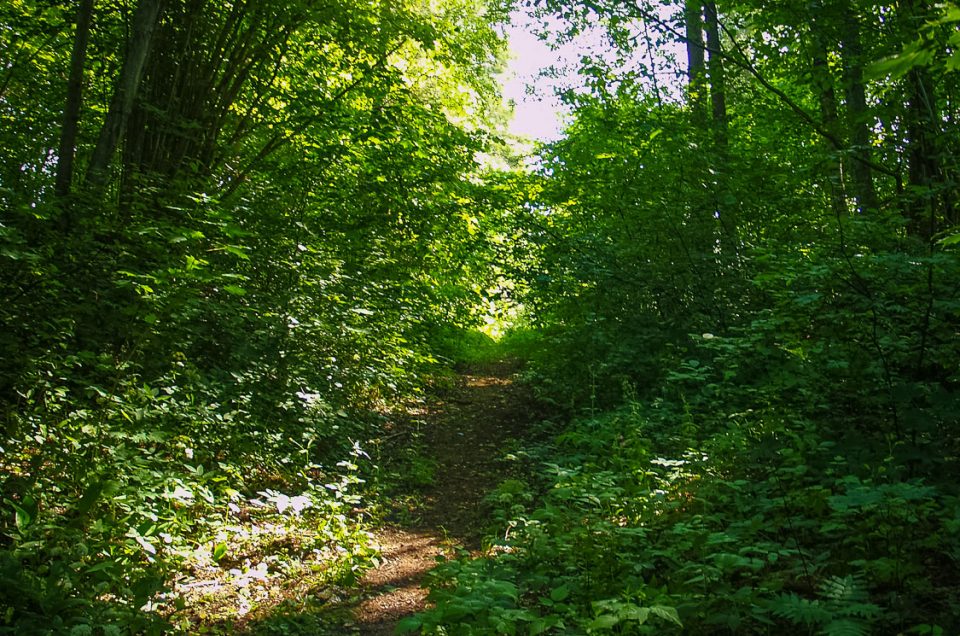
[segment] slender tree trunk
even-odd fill
[[[719,147],[725,148],[727,144],[727,113],[725,79],[725,73],[719,25],[719,18],[715,2],[709,0],[705,5],[705,27],[708,56],[708,70],[713,121],[715,130],[716,140]]]
[[[701,309],[705,315],[718,308],[717,295],[721,266],[715,250],[717,238],[717,209],[719,197],[708,177],[709,171],[712,167],[711,156],[699,153],[691,158],[689,178],[695,185],[695,193],[690,199],[689,220],[684,222],[689,237],[690,245],[684,245],[694,278]],[[706,106],[707,85],[702,0],[685,0],[684,11],[688,80],[687,92],[693,126],[702,133],[704,145],[709,145],[708,137],[710,132],[709,117]]]
[[[63,123],[59,142],[57,171],[55,182],[55,192],[58,197],[64,198],[70,195],[81,106],[85,63],[93,10],[93,0],[81,0],[77,9],[76,30],[72,53]]]
[[[716,157],[713,168],[716,178],[716,213],[722,229],[721,250],[722,256],[727,263],[739,263],[739,240],[737,206],[728,204],[731,197],[727,167],[729,163],[728,142],[728,121],[726,97],[725,72],[719,18],[716,3],[711,0],[704,4],[704,21],[706,38],[707,68],[711,106],[713,139]]]
[[[944,184],[940,143],[942,120],[939,109],[933,80],[927,68],[916,68],[908,73],[906,80],[907,99],[905,117],[907,143],[908,175],[911,195],[907,203],[908,232],[925,241],[931,241],[938,230],[940,216],[944,210],[940,201]],[[932,6],[927,0],[905,0],[902,5],[903,19],[905,23],[905,37],[908,42],[931,16]]]
[[[88,168],[86,178],[88,183],[96,187],[102,186],[106,181],[108,168],[130,117],[141,81],[147,57],[160,14],[162,0],[140,0],[134,15],[133,34],[110,105]]]
[[[926,69],[915,69],[908,74],[907,134],[908,140],[909,183],[914,187],[913,199],[908,203],[909,231],[927,242],[936,234],[938,227],[937,187],[940,174],[940,159],[936,141],[939,129],[933,85]]]
[[[847,103],[847,127],[852,159],[849,163],[854,193],[858,206],[862,212],[875,211],[878,207],[871,166],[869,112],[867,107],[863,71],[863,54],[859,18],[854,12],[852,7],[847,5],[843,25],[842,54],[845,95]]]
[[[686,0],[684,8],[686,49],[688,62],[688,89],[695,114],[699,117],[703,117],[704,109],[705,46],[703,36],[703,29],[702,6],[698,0]]]
[[[812,37],[812,79],[818,97],[820,116],[824,129],[836,140],[842,140],[842,129],[839,119],[839,112],[833,76],[830,71],[828,60],[827,34],[823,32],[824,25],[822,2],[817,1],[812,7],[811,33]],[[838,149],[831,143],[824,143],[825,152],[829,153],[827,176],[831,206],[835,215],[839,217],[847,214],[847,207],[843,181],[843,169],[842,160],[838,155]]]

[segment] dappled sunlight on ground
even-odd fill
[[[425,575],[436,566],[439,557],[452,557],[459,548],[479,554],[481,534],[489,523],[484,499],[503,477],[502,456],[510,441],[524,435],[531,419],[530,398],[525,389],[512,381],[518,367],[515,362],[500,362],[462,370],[457,386],[444,394],[443,398],[417,408],[410,425],[422,427],[423,441],[435,464],[431,483],[421,495],[421,501],[404,527],[383,528],[377,537],[383,548],[382,564],[364,576],[365,599],[356,607],[355,618],[361,634],[392,634],[398,621],[427,608],[427,591],[421,587]]]
[[[372,595],[364,600],[356,609],[356,617],[362,633],[375,634],[391,634],[396,621],[421,609],[426,605],[427,590],[421,587],[423,576],[437,564],[437,558],[452,553],[452,548],[443,546],[441,540],[433,533],[412,531],[400,529],[383,529],[379,536],[382,551],[381,564],[364,577],[362,584]]]

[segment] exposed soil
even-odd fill
[[[383,557],[381,566],[368,572],[363,581],[364,599],[355,610],[356,625],[360,634],[379,635],[393,634],[398,620],[427,608],[427,592],[421,586],[425,574],[437,564],[437,557],[450,555],[457,547],[476,552],[484,529],[489,525],[484,498],[505,477],[503,456],[511,440],[525,437],[534,418],[530,395],[513,381],[519,367],[515,362],[505,361],[461,370],[459,383],[442,398],[434,401],[422,416],[424,448],[435,463],[432,484],[424,490],[412,522],[381,530],[378,535]]]

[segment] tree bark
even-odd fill
[[[708,70],[713,120],[716,140],[718,147],[725,148],[727,144],[727,116],[725,76],[722,47],[720,36],[719,19],[715,2],[709,0],[705,5],[705,26],[708,57]]]
[[[850,163],[850,170],[853,183],[854,196],[861,212],[875,211],[879,207],[874,187],[870,152],[871,136],[863,73],[863,54],[859,19],[849,4],[845,9],[841,52],[843,65],[844,86],[847,105],[847,126],[849,143],[853,159]]]
[[[88,168],[86,178],[88,184],[97,187],[104,185],[107,178],[107,170],[128,122],[140,86],[147,57],[160,14],[162,0],[140,0],[134,15],[133,34],[110,105]]]
[[[940,143],[942,123],[934,82],[928,69],[920,67],[909,71],[906,80],[906,102],[905,123],[907,142],[908,172],[908,182],[912,186],[906,206],[906,215],[908,219],[908,232],[926,242],[933,239],[939,228],[941,215],[946,217],[947,206],[942,200],[945,179],[943,173]],[[907,0],[902,6],[906,39],[912,39],[919,28],[931,17],[932,6],[926,0]]]
[[[726,98],[725,73],[718,12],[715,1],[710,0],[704,3],[704,22],[706,38],[707,68],[711,106],[713,139],[715,154],[713,169],[715,174],[715,211],[721,227],[721,255],[729,263],[739,263],[739,222],[736,205],[730,205],[731,196],[727,167],[729,163],[728,146],[728,120]]]
[[[908,74],[907,132],[908,142],[909,183],[915,188],[908,204],[909,232],[925,241],[931,240],[938,230],[938,215],[937,192],[940,173],[940,159],[936,141],[939,131],[933,84],[926,69],[915,69]]]
[[[834,82],[828,63],[829,53],[827,42],[828,37],[824,30],[826,21],[823,16],[824,8],[822,2],[818,1],[811,5],[811,54],[812,62],[811,77],[817,94],[822,125],[836,141],[842,139],[842,127],[839,120],[839,110]],[[825,152],[829,153],[829,159],[827,163],[827,179],[831,205],[834,213],[838,218],[848,213],[843,181],[843,166],[836,145],[828,142],[824,144]]]
[[[703,29],[702,6],[698,0],[686,0],[684,8],[686,50],[688,62],[688,90],[695,114],[702,117],[704,110],[704,101],[705,47],[703,36]]]
[[[68,197],[71,191],[73,168],[82,101],[83,77],[93,11],[93,0],[80,0],[77,12],[75,37],[72,51],[63,124],[59,141],[57,171],[55,181],[55,194],[60,198]]]

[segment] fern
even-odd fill
[[[771,603],[770,608],[774,614],[788,620],[794,624],[810,626],[819,626],[831,620],[833,615],[823,606],[819,600],[810,600],[802,598],[794,593],[780,595]]]
[[[795,594],[782,594],[770,603],[770,609],[774,614],[796,625],[802,625],[808,628],[819,628],[822,636],[864,636],[871,633],[871,623],[882,614],[882,608],[870,602],[869,595],[860,578],[853,575],[843,577],[831,577],[824,581],[820,587],[820,599],[815,600],[805,599]]]
[[[822,584],[820,590],[823,597],[828,600],[827,605],[836,619],[863,619],[868,621],[879,617],[883,611],[881,607],[870,602],[869,596],[860,577],[853,575],[849,575],[845,577],[831,577]]]
[[[831,601],[840,602],[862,602],[867,601],[869,597],[860,579],[852,574],[845,577],[829,577],[820,587],[821,596]]]
[[[795,594],[782,594],[770,603],[770,609],[776,615],[787,620],[796,625],[802,625],[808,628],[820,628],[820,634],[827,636],[864,636],[871,632],[871,622],[882,614],[882,609],[869,601],[869,596],[861,580],[857,576],[849,575],[844,577],[829,577],[820,587],[821,599],[813,600],[805,599]]]
[[[864,621],[846,618],[831,620],[824,628],[821,633],[824,636],[865,636],[870,632],[869,625]]]

